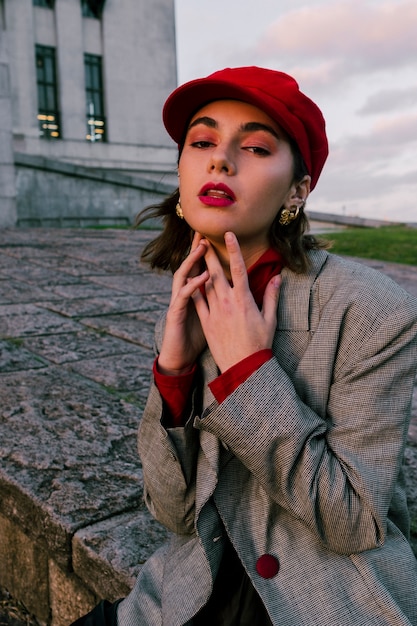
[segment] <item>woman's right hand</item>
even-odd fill
[[[169,307],[167,312],[165,330],[158,361],[158,370],[165,375],[180,375],[189,372],[192,368],[198,356],[205,347],[206,342],[199,319],[195,310],[192,298],[192,294],[204,284],[209,276],[207,270],[201,272],[201,262],[207,249],[205,242],[200,234],[196,233],[194,237],[190,253],[173,276],[172,293]]]

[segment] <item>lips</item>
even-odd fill
[[[229,206],[235,202],[236,198],[234,192],[226,185],[222,183],[213,183],[211,182],[204,185],[199,192],[198,196],[201,202],[209,206]]]

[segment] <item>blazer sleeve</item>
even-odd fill
[[[138,448],[142,466],[145,504],[155,519],[177,534],[194,534],[196,475],[196,469],[199,441],[199,432],[194,428],[192,416],[196,413],[195,404],[196,393],[193,389],[190,417],[183,428],[164,428],[164,408],[161,396],[153,380],[152,382],[146,405],[140,422],[138,434]],[[158,355],[163,329],[164,317],[156,324],[155,335],[155,351]]]
[[[368,313],[367,308],[354,303],[338,314],[328,305],[308,349],[312,370],[320,370],[320,361],[332,358],[327,366],[330,383],[327,387],[324,413],[320,414],[309,406],[308,395],[309,375],[295,385],[280,363],[282,355],[278,354],[262,366],[221,404],[213,403],[195,423],[198,428],[211,432],[223,441],[257,479],[273,502],[304,522],[329,549],[341,554],[349,554],[377,547],[384,543],[388,512],[400,470],[409,421],[411,397],[415,374],[416,360],[417,308],[414,298],[404,296],[382,313]]]

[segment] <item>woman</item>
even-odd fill
[[[388,278],[374,271],[329,254],[317,239],[304,233],[307,223],[303,207],[317,181],[328,153],[323,117],[316,105],[301,92],[293,78],[275,71],[251,67],[223,70],[175,89],[164,106],[164,124],[179,148],[179,192],[139,217],[164,216],[164,231],[143,253],[153,267],[174,270],[172,298],[166,315],[156,329],[157,358],[148,402],[139,429],[139,450],[143,466],[146,503],[153,516],[173,532],[173,538],[145,564],[130,595],[116,606],[119,626],[173,625],[388,626],[417,624],[417,563],[407,540],[409,529],[402,465],[416,365],[417,301]]]

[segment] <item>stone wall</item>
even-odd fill
[[[96,170],[40,157],[17,155],[15,159],[17,199],[17,225],[24,227],[30,226],[70,227],[131,225],[137,213],[146,206],[160,200],[173,190],[172,185],[135,176],[100,169]]]

